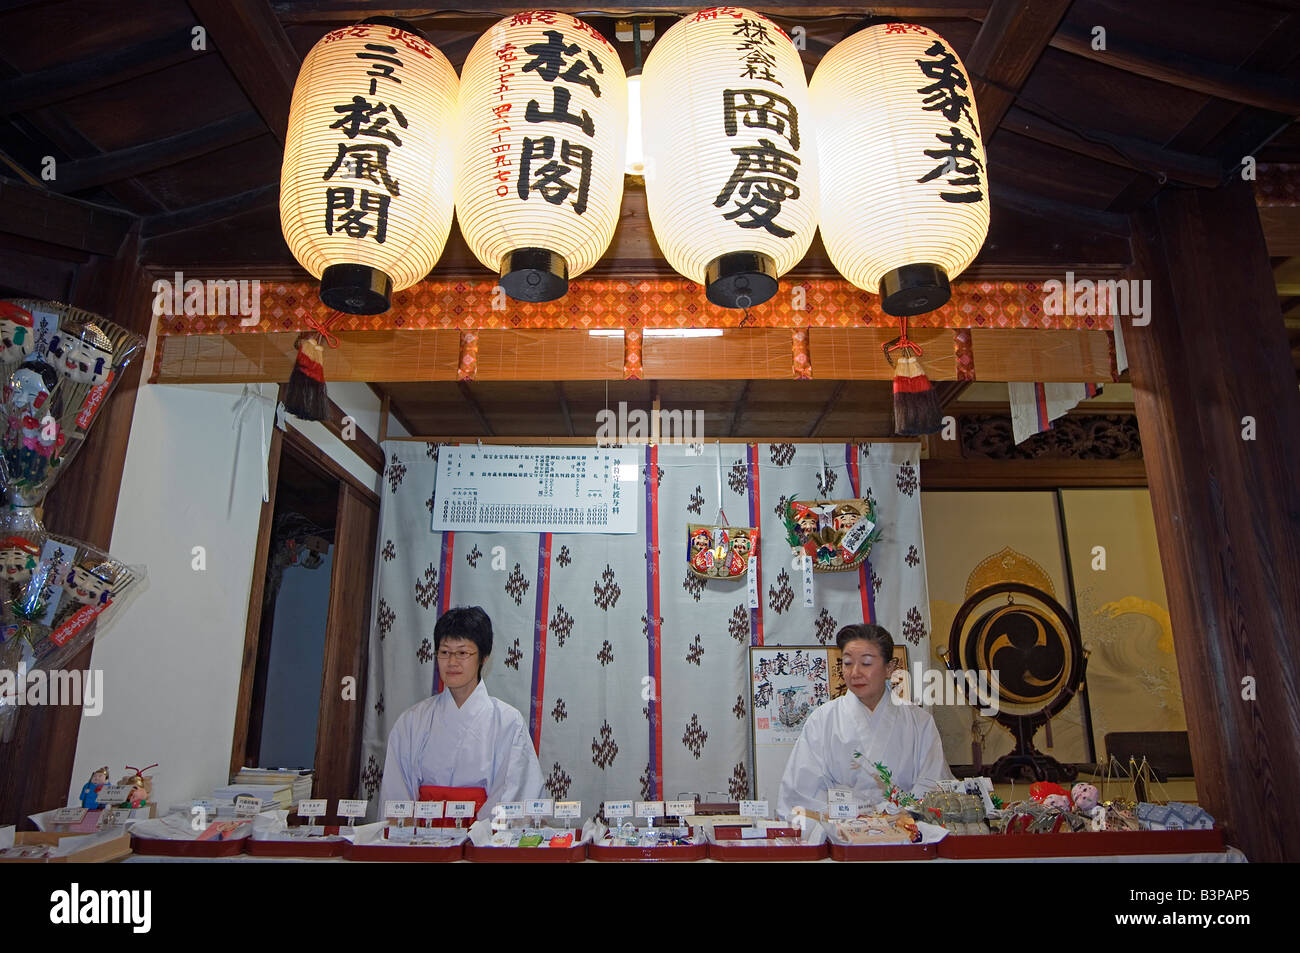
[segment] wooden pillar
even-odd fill
[[[1300,817],[1290,806],[1290,792],[1300,790],[1300,399],[1258,214],[1250,187],[1240,182],[1214,190],[1166,190],[1134,218],[1134,278],[1151,280],[1149,325],[1124,328],[1170,612],[1199,798],[1252,862],[1300,859]]]

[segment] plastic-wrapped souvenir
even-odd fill
[[[21,363],[33,350],[35,343],[33,328],[33,316],[29,311],[12,302],[0,301],[0,366]]]
[[[835,500],[792,501],[787,504],[784,518],[789,545],[802,550],[812,557],[814,572],[833,572],[854,569],[866,559],[871,547],[881,534],[873,501],[869,499]]]

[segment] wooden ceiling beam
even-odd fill
[[[728,429],[728,436],[735,436],[738,431],[739,425],[752,384],[752,380],[746,380],[739,397],[735,403]]]
[[[287,24],[353,22],[375,15],[390,15],[410,20],[442,14],[442,9],[424,4],[389,3],[382,6],[367,4],[361,0],[276,0],[270,5],[280,21]],[[870,12],[878,16],[911,18],[982,19],[990,7],[988,0],[904,0],[885,2],[870,3]],[[593,4],[588,0],[556,0],[547,4],[547,8],[579,15],[622,17],[651,8],[657,16],[682,15],[700,10],[700,4],[677,5]],[[837,16],[863,17],[868,11],[860,4],[834,4],[785,0],[777,3],[763,5],[762,11],[766,16],[786,18]],[[519,11],[519,6],[481,0],[466,0],[455,5],[454,16],[502,17]]]
[[[849,382],[841,380],[837,385],[819,414],[805,435],[810,438],[818,435],[823,426],[826,419],[838,403]]]
[[[59,195],[15,181],[0,179],[0,230],[44,242],[89,253],[114,257],[135,220],[131,214]]]
[[[1009,130],[1042,143],[1118,166],[1149,174],[1161,173],[1176,181],[1201,187],[1214,188],[1222,181],[1224,170],[1211,158],[1166,149],[1148,141],[1086,129],[1069,131],[1020,107],[1010,106],[1001,124]]]
[[[972,91],[979,112],[980,126],[986,144],[993,138],[1004,116],[1044,51],[1073,0],[994,0],[964,61],[972,80]]]
[[[67,163],[58,169],[54,184],[61,193],[77,192],[109,183],[129,179],[226,148],[266,134],[267,128],[256,112],[246,112],[190,131],[151,142]]]
[[[1049,44],[1054,48],[1157,81],[1228,101],[1293,116],[1300,114],[1300,88],[1294,83],[1275,75],[1239,69],[1189,56],[1183,53],[1129,42],[1108,34],[1104,50],[1092,49],[1093,36],[1087,28],[1066,26],[1056,32]]]
[[[207,31],[209,38],[272,133],[281,144],[285,141],[293,87],[302,62],[267,0],[187,0],[191,9]]]
[[[209,51],[193,49],[190,27],[150,41],[96,56],[81,58],[56,66],[23,74],[0,82],[0,116],[13,115],[74,98],[205,55]]]
[[[150,240],[195,228],[211,226],[224,220],[260,208],[278,203],[279,191],[278,182],[241,193],[186,208],[147,217],[143,221],[142,236],[145,240],[142,247],[145,262],[151,260],[149,253]]]
[[[1070,203],[1048,198],[998,182],[993,185],[991,192],[999,204],[1038,216],[1045,216],[1057,222],[1065,221],[1079,228],[1102,232],[1110,235],[1128,237],[1128,217],[1119,214],[1086,208]]]
[[[472,392],[469,384],[464,381],[458,381],[458,388],[463,398],[477,419],[486,436],[495,436],[495,432],[487,418],[480,404]]]
[[[571,436],[575,435],[574,427],[567,397],[562,383],[557,381],[554,385],[558,402],[560,407],[565,425],[567,435]]]

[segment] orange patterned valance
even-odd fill
[[[706,300],[703,287],[684,279],[572,282],[565,297],[548,303],[522,303],[506,298],[491,282],[423,282],[394,296],[391,310],[375,316],[336,315],[319,301],[316,282],[265,282],[261,287],[259,324],[241,327],[239,315],[162,315],[158,334],[181,335],[292,332],[309,329],[309,321],[334,317],[329,326],[334,331],[449,329],[470,330],[507,329],[776,328],[827,327],[860,328],[897,326],[898,320],[880,310],[880,299],[838,279],[810,280],[782,287],[774,299],[748,313],[714,306]],[[1043,282],[957,281],[947,306],[909,320],[911,327],[1074,330],[1111,330],[1112,318],[1106,314],[1045,314]]]

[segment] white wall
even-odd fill
[[[147,587],[122,607],[111,628],[97,640],[91,665],[104,672],[104,707],[99,717],[82,717],[68,803],[96,768],[107,763],[115,781],[128,763],[139,767],[157,761],[155,793],[164,806],[204,795],[227,780],[261,502],[262,428],[252,411],[238,433],[232,428],[234,406],[242,391],[241,385],[141,385],[137,397],[111,547],[115,558],[147,567]],[[358,421],[358,428],[376,438],[379,402],[365,385],[329,384],[330,397]],[[303,433],[371,487],[379,478],[344,444],[319,425],[302,424]],[[194,546],[206,547],[206,570],[191,569]],[[263,409],[268,443],[275,419],[268,400]]]

